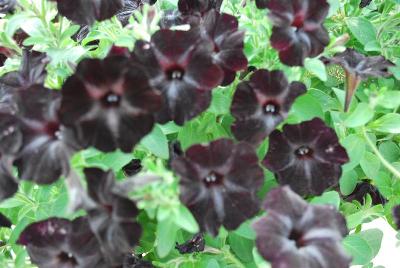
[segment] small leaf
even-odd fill
[[[156,251],[157,249],[157,254],[162,258],[166,257],[174,247],[175,244],[177,231],[178,229],[174,222],[173,218],[169,217],[164,221],[158,222],[157,227],[157,244]]]
[[[157,156],[164,159],[168,159],[169,157],[169,153],[168,142],[167,138],[158,125],[155,125],[155,126],[152,132],[142,139],[141,144],[146,148],[152,153]]]
[[[358,181],[358,177],[356,172],[353,170],[348,170],[350,171],[343,172],[343,173],[340,179],[340,190],[343,195],[350,195],[354,190],[356,186]]]
[[[378,229],[371,229],[369,230],[363,231],[359,233],[352,234],[348,236],[343,240],[343,244],[347,252],[353,256],[352,265],[365,265],[369,263],[377,254],[381,246],[382,239],[383,235],[382,231]]]
[[[340,197],[338,193],[339,192],[334,191],[324,192],[321,196],[314,197],[310,202],[311,204],[328,205],[326,204],[332,205],[337,209],[339,208],[340,202]]]
[[[373,117],[374,113],[373,109],[370,108],[368,104],[364,103],[359,103],[354,111],[348,116],[344,122],[344,124],[348,127],[353,127],[351,128],[362,126],[369,122]]]
[[[217,260],[213,259],[210,259],[207,264],[206,268],[220,268],[220,266]]]
[[[377,156],[376,157],[373,153],[367,152],[366,152],[360,162],[361,167],[368,178],[372,179],[376,177],[377,176],[381,165],[380,161]]]
[[[327,81],[327,76],[325,64],[320,60],[317,58],[306,58],[304,63],[304,67],[311,73],[315,75],[322,81]]]
[[[347,171],[352,169],[358,165],[359,165],[360,161],[364,154],[366,149],[366,145],[364,139],[363,139],[357,135],[353,134],[348,136],[340,143],[345,147],[345,148],[350,158],[350,162],[345,164],[343,167],[344,170]]]
[[[353,17],[346,20],[347,24],[347,25],[352,33],[361,44],[365,45],[368,43],[372,41],[376,41],[376,30],[374,26],[370,21],[363,17]]]
[[[182,228],[191,233],[196,233],[200,230],[198,224],[192,214],[185,206],[181,205],[180,205],[177,213],[175,219],[175,223]]]
[[[377,131],[386,133],[399,134],[400,132],[400,114],[394,113],[389,113],[372,122],[369,126],[373,129]]]

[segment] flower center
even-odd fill
[[[59,139],[61,138],[60,125],[58,122],[49,122],[45,125],[44,130],[44,131],[46,134],[54,139]]]
[[[299,158],[311,158],[313,155],[313,150],[307,146],[303,146],[299,147],[295,152],[295,155]]]
[[[299,248],[304,247],[306,245],[304,239],[303,241],[303,236],[301,232],[298,231],[293,229],[289,235],[288,239],[294,241],[298,249]]]
[[[222,184],[224,176],[216,172],[210,172],[203,180],[203,181],[207,188],[213,187],[214,186]]]
[[[115,107],[119,105],[121,100],[121,97],[118,95],[112,92],[111,92],[107,94],[102,98],[102,103],[105,107],[109,108],[110,107]]]
[[[304,24],[305,15],[304,12],[301,12],[296,14],[294,19],[292,23],[292,26],[298,28],[302,28]]]
[[[167,76],[169,80],[182,80],[185,72],[184,71],[182,68],[178,67],[173,67],[175,68],[172,68],[166,72]]]
[[[70,253],[65,252],[61,252],[58,256],[59,262],[62,263],[67,264],[67,263],[71,265],[71,266],[75,266],[79,264],[78,263],[74,256]]]
[[[264,113],[268,114],[272,114],[275,115],[279,113],[280,109],[279,105],[275,104],[277,103],[271,102],[267,102],[263,107],[263,109]]]

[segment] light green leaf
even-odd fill
[[[339,192],[334,191],[324,192],[321,196],[314,197],[310,202],[311,204],[328,205],[332,205],[337,209],[339,208],[340,202],[340,197],[338,193]]]
[[[368,104],[364,103],[359,103],[354,111],[348,116],[344,122],[344,124],[348,127],[353,127],[351,128],[362,126],[369,122],[373,117],[374,116],[374,112],[372,108],[370,108]]]
[[[361,167],[366,175],[371,179],[375,178],[378,174],[381,164],[379,158],[372,153],[368,152],[366,152],[360,162]]]
[[[359,42],[365,45],[370,42],[376,40],[376,30],[374,26],[370,21],[363,17],[353,17],[347,19],[346,23],[352,33],[356,38]]]
[[[175,223],[182,228],[191,233],[196,233],[199,231],[199,227],[197,222],[190,211],[184,206],[180,205],[175,218]]]
[[[317,76],[320,80],[325,81],[327,81],[327,76],[325,64],[320,60],[317,58],[306,58],[304,63],[304,67],[311,73]]]
[[[358,181],[358,177],[356,172],[353,170],[349,170],[344,172],[343,173],[339,181],[340,185],[340,190],[343,195],[350,195],[354,190],[356,186]]]
[[[377,131],[386,133],[399,134],[400,132],[400,114],[394,113],[389,113],[372,122],[369,126],[373,129]]]
[[[366,145],[364,139],[355,134],[354,134],[347,136],[341,143],[345,148],[350,158],[350,162],[345,164],[343,167],[344,170],[347,171],[352,169],[358,165],[365,152],[366,148]]]
[[[176,236],[178,228],[175,224],[173,218],[169,217],[164,221],[158,222],[157,227],[157,233],[156,250],[158,255],[162,258],[166,257],[174,247],[176,239]]]
[[[141,144],[146,148],[152,153],[157,156],[164,159],[168,159],[169,157],[169,153],[168,142],[167,138],[158,125],[155,125],[155,126],[152,132],[142,139]]]
[[[383,235],[382,231],[378,229],[371,229],[369,230],[363,231],[359,233],[352,234],[348,236],[343,240],[343,244],[346,251],[353,256],[352,265],[365,265],[369,263],[377,254],[381,246],[382,239]]]

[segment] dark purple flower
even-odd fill
[[[201,252],[204,251],[205,247],[205,242],[204,235],[201,233],[197,233],[199,234],[196,234],[189,240],[181,244],[176,243],[175,249],[176,248],[179,252],[181,254],[189,254],[197,252]]]
[[[157,0],[124,0],[124,7],[117,12],[116,16],[123,26],[126,26],[129,22],[129,20],[133,13],[145,4],[149,4],[151,5],[155,4]]]
[[[397,228],[397,230],[400,230],[400,205],[397,205],[394,207],[392,212],[395,225]]]
[[[24,90],[19,91],[17,95],[18,107],[18,118],[20,122],[19,126],[22,133],[22,144],[20,149],[15,158],[14,164],[18,169],[19,177],[24,180],[31,180],[41,184],[47,184],[55,182],[60,176],[69,174],[69,160],[72,155],[79,147],[76,143],[73,132],[61,125],[58,114],[61,99],[61,95],[59,91],[52,90],[36,85]]]
[[[301,195],[320,195],[327,189],[338,184],[342,171],[341,165],[345,164],[349,159],[346,151],[339,143],[338,138],[334,130],[326,125],[319,117],[312,120],[293,125],[284,125],[282,132],[278,130],[273,131],[269,137],[269,149],[263,163],[267,168],[276,174],[277,179],[281,185],[289,185],[293,191]]]
[[[12,224],[12,222],[5,216],[1,213],[0,214],[0,228],[3,227],[10,228]]]
[[[130,64],[128,58],[121,56],[111,56],[103,60],[95,59],[86,59],[79,63],[75,74],[68,78],[62,89],[61,119],[64,124],[75,129],[78,138],[83,147],[93,146],[102,151],[109,152],[119,148],[125,152],[130,152],[140,139],[150,132],[154,125],[154,118],[153,113],[161,108],[162,102],[161,95],[150,87],[145,74],[138,68]]]
[[[331,206],[323,205],[310,205],[299,196],[292,191],[289,187],[285,186],[274,189],[269,192],[265,201],[264,206],[268,215],[260,219],[253,225],[256,232],[256,245],[259,252],[265,259],[271,263],[273,268],[294,267],[323,268],[348,268],[352,258],[346,254],[341,243],[343,237],[348,234],[345,218],[335,209]]]
[[[327,31],[322,24],[328,13],[329,9],[329,5],[326,0],[309,0],[293,1],[269,0],[266,5],[270,11],[269,16],[274,26],[272,30],[271,43],[272,47],[279,51],[280,60],[285,64],[291,66],[303,66],[305,57],[315,57],[319,55],[329,43],[329,36]]]
[[[197,14],[204,15],[204,14],[212,9],[214,9],[219,12],[223,1],[221,0],[179,0],[178,3],[178,9],[182,14],[187,15],[192,15]]]
[[[358,183],[352,193],[344,198],[345,201],[351,202],[356,199],[359,203],[364,204],[364,200],[367,194],[369,194],[372,200],[372,205],[377,205],[381,204],[384,205],[387,201],[385,198],[374,185],[367,181],[363,181],[359,183]]]
[[[258,163],[258,158],[252,146],[243,142],[236,144],[231,140],[227,139],[219,139],[207,145],[195,145],[189,148],[183,157],[179,157],[173,160],[172,165],[173,170],[180,176],[180,199],[190,210],[196,219],[200,226],[201,231],[206,231],[215,236],[218,232],[220,226],[222,225],[228,230],[234,230],[242,223],[256,214],[259,210],[259,202],[256,193],[263,183],[264,174]]]
[[[337,64],[341,66],[345,70],[346,76],[346,90],[345,107],[345,111],[347,111],[350,105],[353,96],[361,81],[366,79],[370,77],[389,77],[391,74],[388,67],[396,66],[393,63],[386,59],[382,56],[366,56],[362,54],[351,48],[347,48],[346,51],[337,54],[333,57],[328,59],[324,59],[326,64]]]
[[[267,4],[269,0],[255,0],[256,6],[258,9],[265,9],[267,8]]]
[[[63,0],[52,0],[57,2],[57,7],[60,14],[66,17],[76,23],[83,25],[89,25],[96,21],[102,21],[108,19],[112,17],[120,10],[124,7],[124,0],[71,0],[67,1]]]
[[[174,31],[165,29],[157,32],[152,36],[150,43],[139,41],[136,44],[133,55],[133,61],[141,64],[149,77],[152,86],[162,92],[165,104],[163,109],[158,114],[158,122],[163,123],[172,120],[179,125],[183,125],[184,122],[193,118],[208,108],[211,98],[211,90],[220,84],[223,77],[223,73],[219,66],[214,63],[212,59],[213,45],[212,41],[202,37],[198,29],[193,29],[189,31]]]
[[[90,229],[86,218],[81,217],[71,221],[66,219],[56,218],[52,218],[31,224],[21,233],[17,243],[26,246],[32,262],[42,268],[52,267],[67,268],[87,268],[91,267],[102,268],[110,268],[105,263],[102,257],[98,242]]]
[[[232,127],[232,131],[235,137],[239,140],[244,140],[254,144],[258,144],[266,138],[287,116],[291,106],[297,97],[305,93],[306,89],[305,84],[298,82],[289,83],[286,77],[282,71],[278,71],[258,70],[252,74],[249,82],[241,82],[238,86],[234,95],[231,108],[231,112],[236,120]]]
[[[20,87],[25,88],[35,85],[40,85],[44,84],[47,73],[46,69],[45,69],[50,60],[44,53],[38,52],[31,50],[24,49],[22,56],[21,65],[18,74],[18,78],[20,83]]]
[[[15,1],[17,0],[0,0],[0,13],[5,14],[6,14],[14,10],[15,7],[17,2]]]
[[[129,253],[138,242],[141,234],[141,226],[135,221],[138,214],[138,210],[134,202],[126,197],[113,192],[115,184],[115,177],[111,171],[105,172],[96,168],[89,168],[84,170],[85,175],[88,183],[88,190],[90,198],[95,202],[96,206],[88,211],[90,225],[94,233],[101,243],[101,247],[104,255],[109,263],[116,266],[122,264],[124,256]]]
[[[243,50],[244,46],[244,31],[239,31],[237,18],[231,15],[223,13],[221,14],[215,10],[212,10],[204,15],[202,26],[207,34],[214,42],[214,50],[215,52],[214,59],[219,66],[224,70],[224,79],[221,85],[225,86],[231,84],[234,80],[236,76],[236,72],[247,68],[248,62]]]

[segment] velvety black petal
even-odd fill
[[[371,0],[361,0],[359,7],[362,8],[366,7],[373,1]]]
[[[352,259],[344,252],[341,242],[342,238],[348,234],[345,218],[331,206],[311,205],[306,202],[299,196],[286,186],[273,189],[268,194],[264,204],[267,214],[268,215],[258,220],[253,226],[256,232],[256,245],[259,252],[265,259],[271,263],[272,267],[305,267],[316,268],[320,267],[335,268],[343,268],[348,267]]]
[[[211,142],[209,145],[195,145],[191,147],[186,151],[185,156],[175,158],[172,162],[172,167],[181,178],[180,182],[181,188],[180,199],[191,211],[198,222],[202,231],[206,231],[214,235],[218,234],[218,229],[222,225],[229,230],[236,229],[242,222],[256,214],[259,208],[258,200],[256,196],[256,191],[262,185],[263,177],[263,173],[258,164],[258,159],[252,146],[246,143],[234,144],[230,139],[222,139]]]
[[[0,113],[0,155],[13,155],[17,153],[20,149],[22,145],[23,138],[20,127],[20,123],[17,117],[9,114]]]
[[[0,228],[3,227],[10,228],[12,224],[12,222],[5,216],[1,213],[0,214]]]
[[[6,13],[13,11],[17,3],[16,0],[0,0],[0,13],[4,14],[8,14]]]
[[[90,197],[96,202],[96,207],[88,211],[89,215],[89,222],[92,229],[101,243],[101,248],[104,255],[110,264],[117,266],[122,264],[124,256],[129,253],[134,246],[138,243],[141,233],[141,228],[135,219],[138,214],[138,210],[134,202],[126,197],[118,195],[113,192],[115,184],[115,177],[111,171],[105,172],[96,168],[89,168],[84,170],[85,175],[88,183],[88,192]]]
[[[153,113],[161,108],[162,102],[161,94],[149,86],[146,75],[137,67],[130,65],[126,56],[110,56],[103,60],[91,59],[83,60],[78,66],[76,73],[67,79],[62,89],[62,101],[60,111],[61,119],[63,123],[74,130],[82,146],[93,146],[100,150],[107,152],[120,148],[123,152],[130,152],[140,139],[152,130],[154,123]]]
[[[123,171],[126,176],[133,176],[139,173],[142,169],[141,160],[139,159],[134,159],[131,161],[122,168]]]
[[[400,205],[398,205],[394,207],[392,212],[393,214],[393,216],[394,222],[398,230],[400,229]]]
[[[231,108],[231,112],[236,120],[232,127],[232,132],[237,139],[247,141],[253,144],[259,144],[287,117],[290,107],[297,97],[306,92],[305,85],[299,82],[293,82],[289,84],[283,72],[277,71],[258,70],[251,75],[250,82],[243,82],[239,84],[234,95]]]
[[[33,85],[39,84],[43,84],[45,80],[47,73],[45,67],[50,61],[46,54],[38,52],[31,50],[24,49],[23,52],[20,70],[19,71],[19,75],[20,83],[22,87],[27,88]]]
[[[60,14],[77,23],[82,25],[91,24],[96,20],[100,21],[108,19],[115,15],[124,5],[124,0],[72,0],[67,2],[63,0],[53,0],[57,2],[57,7]]]
[[[18,240],[19,244],[26,246],[32,262],[40,267],[68,267],[72,268],[95,267],[99,267],[103,268],[107,267],[101,255],[98,243],[90,229],[86,218],[81,217],[71,221],[59,218],[52,218],[31,224],[23,230]]]
[[[296,192],[301,195],[318,195],[327,189],[337,184],[342,172],[341,166],[349,161],[348,155],[344,148],[340,145],[336,134],[333,129],[329,128],[320,118],[315,119],[294,125],[285,125],[282,132],[276,130],[270,136],[270,144],[268,152],[263,162],[268,169],[275,173],[278,180],[281,185],[289,185]]]
[[[11,171],[12,167],[10,162],[13,161],[10,159],[8,160],[3,157],[0,156],[0,201],[1,201],[12,196],[17,192],[18,188],[18,184],[16,179],[12,176]]]
[[[124,259],[124,264],[123,262],[122,268],[151,268],[155,267],[151,264],[151,262],[144,260],[131,254],[128,254]]]
[[[261,9],[265,9],[267,8],[267,4],[268,0],[255,0],[257,8]]]

